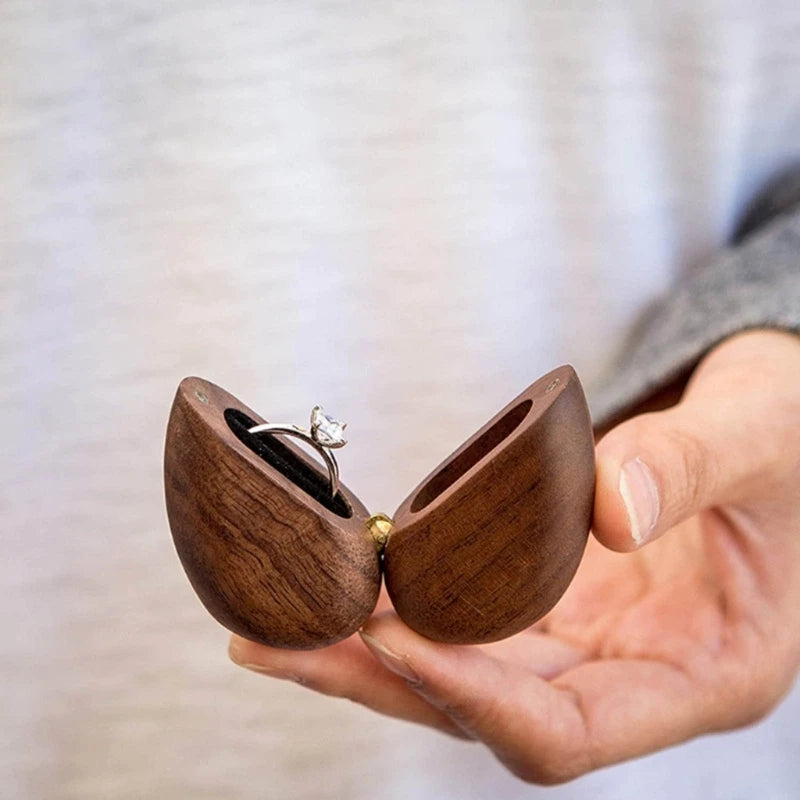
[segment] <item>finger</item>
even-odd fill
[[[391,599],[384,583],[381,587],[378,599],[375,608],[373,609],[373,613],[378,613],[382,611],[392,609],[393,607]]]
[[[407,680],[417,693],[452,717],[467,733],[484,741],[501,761],[524,780],[549,784],[569,780],[581,773],[681,741],[708,728],[710,701],[706,702],[683,671],[664,663],[643,661],[599,661],[583,663],[549,683],[524,667],[496,659],[479,648],[440,645],[423,638],[404,626],[393,613],[372,618],[361,633],[378,660]]]
[[[702,509],[729,502],[743,502],[763,489],[784,458],[788,438],[797,440],[798,414],[786,401],[784,372],[754,350],[751,338],[741,336],[722,345],[698,368],[681,402],[668,410],[639,415],[611,429],[597,445],[597,475],[593,531],[598,540],[613,550],[630,551],[655,538]],[[767,337],[770,350],[776,349],[771,336],[762,332],[759,337]]]
[[[469,737],[448,717],[411,690],[405,681],[383,667],[374,659],[358,637],[354,636],[327,648],[311,651],[295,651],[266,647],[233,634],[229,646],[230,659],[238,665],[253,671],[273,677],[287,679],[326,695],[350,699],[381,713],[425,725],[460,738]]]
[[[238,665],[272,677],[291,680],[326,695],[349,698],[381,713],[426,725],[463,738],[467,736],[451,719],[426,702],[410,689],[404,680],[382,668],[360,641],[354,637],[336,645],[317,651],[292,651],[266,647],[233,635],[229,648],[230,658]],[[543,677],[550,678],[584,661],[587,656],[586,651],[537,632],[530,630],[509,639],[483,646],[484,650],[495,657],[525,666]]]
[[[371,617],[362,629],[362,637],[380,662],[407,681],[409,686],[433,706],[442,710],[470,736],[481,739],[507,767],[522,777],[539,782],[551,782],[567,778],[548,774],[549,766],[573,750],[582,739],[583,726],[580,713],[568,693],[558,691],[528,668],[496,658],[480,647],[444,645],[433,642],[412,631],[400,621],[396,614],[389,612]]]

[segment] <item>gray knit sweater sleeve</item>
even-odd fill
[[[675,286],[673,290],[645,311],[628,336],[619,354],[598,381],[586,387],[594,423],[598,428],[614,420],[692,368],[708,350],[725,338],[739,331],[759,327],[778,328],[800,333],[800,206],[796,203],[750,234],[737,246],[725,249],[712,261]]]

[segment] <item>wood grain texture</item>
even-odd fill
[[[329,645],[353,633],[374,609],[380,585],[379,557],[365,524],[368,512],[343,484],[337,497],[339,513],[319,502],[239,439],[226,419],[226,411],[261,424],[264,420],[218,386],[196,377],[182,380],[174,399],[167,430],[164,465],[165,494],[169,522],[175,545],[190,582],[209,612],[225,627],[249,639],[277,647],[307,649]],[[276,446],[302,472],[324,487],[327,480],[314,460],[284,436]]]
[[[571,366],[563,366],[542,377],[503,409],[426,478],[404,502],[395,514],[395,526],[386,547],[384,562],[386,584],[396,610],[409,626],[433,640],[465,644],[495,641],[521,631],[545,614],[564,593],[578,566],[590,528],[594,489],[594,447],[590,417],[580,381]]]

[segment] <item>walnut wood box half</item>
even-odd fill
[[[595,482],[593,432],[583,389],[572,367],[563,365],[539,379],[498,413],[418,485],[390,519],[384,514],[372,515],[344,484],[331,499],[328,480],[318,462],[284,436],[247,433],[248,428],[266,421],[220,387],[196,377],[185,378],[178,387],[167,427],[164,470],[167,513],[175,545],[191,584],[210,613],[225,627],[251,640],[277,647],[303,649],[327,646],[353,634],[374,610],[383,576],[394,607],[406,624],[425,636],[442,642],[468,644],[495,641],[523,630],[545,614],[563,594],[578,567],[590,527]]]

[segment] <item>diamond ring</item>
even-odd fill
[[[343,423],[324,413],[321,406],[317,405],[312,408],[310,419],[310,428],[306,429],[292,424],[268,423],[260,424],[248,429],[248,433],[253,434],[264,433],[289,435],[298,438],[314,447],[323,459],[328,469],[330,484],[331,496],[335,497],[339,487],[339,474],[338,465],[331,450],[342,447],[347,443],[342,434],[348,423]]]

